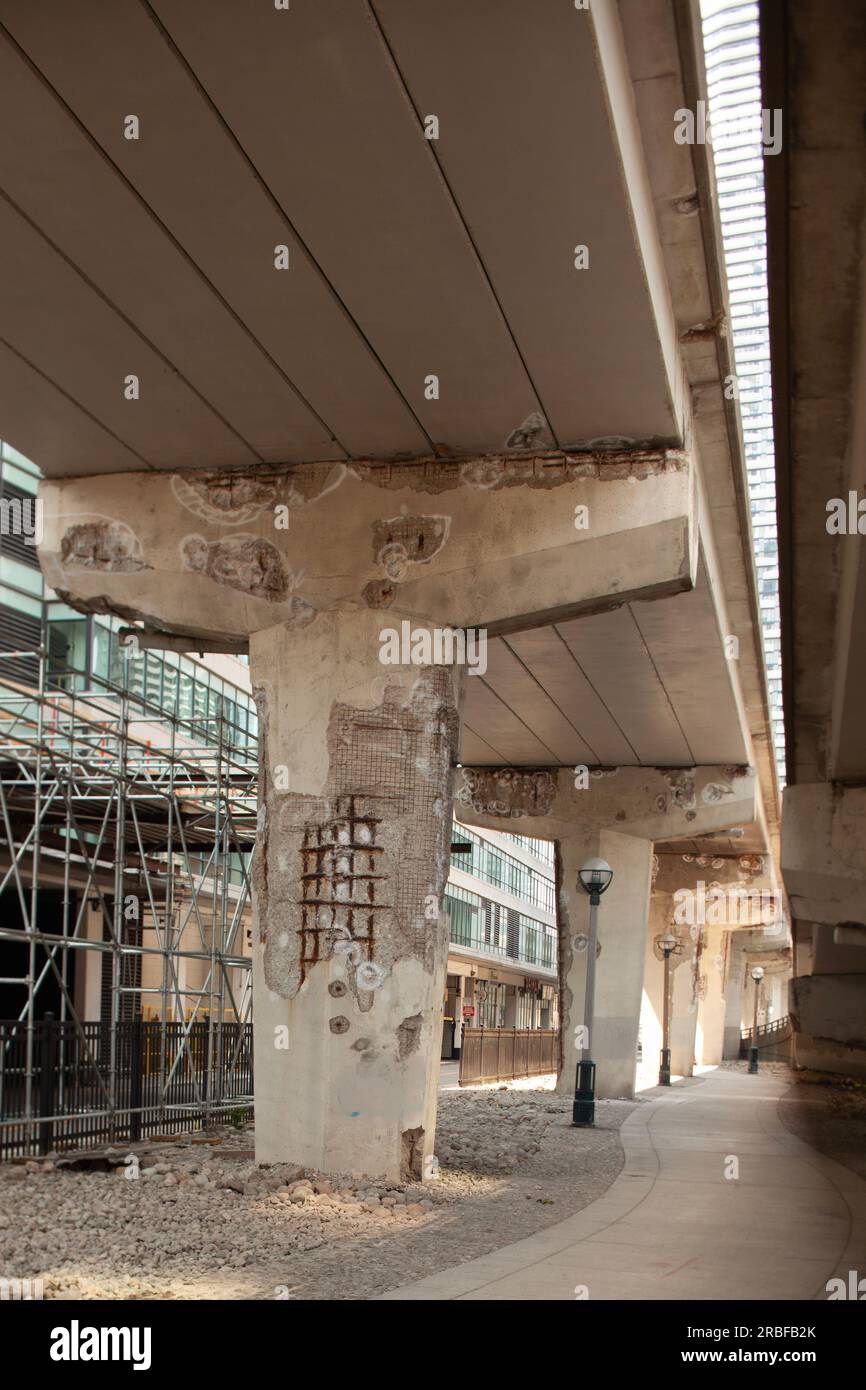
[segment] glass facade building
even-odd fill
[[[0,652],[36,650],[44,638],[47,651],[47,682],[53,690],[124,693],[140,713],[173,716],[192,741],[209,741],[218,722],[223,721],[224,735],[236,748],[256,747],[258,727],[255,705],[249,693],[200,662],[184,655],[160,651],[136,652],[120,645],[118,634],[124,623],[110,616],[83,614],[63,603],[44,584],[35,546],[30,539],[5,529],[0,538]],[[40,480],[37,467],[5,443],[0,443],[0,500],[31,503]],[[37,663],[24,657],[0,662],[0,678],[34,679]]]
[[[558,961],[553,844],[527,837],[470,828],[455,821],[452,841],[461,848],[453,853],[444,904],[450,919],[450,943],[442,1056],[451,1057],[459,1047],[460,1029],[466,1027],[539,1029],[558,1026]]]

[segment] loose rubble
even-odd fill
[[[576,1129],[570,1125],[571,1101],[534,1082],[441,1093],[437,1134],[438,1176],[430,1182],[388,1185],[366,1175],[320,1174],[293,1164],[257,1166],[252,1124],[101,1150],[91,1155],[67,1154],[0,1165],[0,1272],[4,1278],[42,1279],[45,1298],[187,1299],[222,1298],[364,1299],[490,1251],[572,1214],[604,1192],[622,1167],[622,1151],[615,1131],[634,1105],[627,1102],[600,1102],[595,1130]]]

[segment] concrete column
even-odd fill
[[[671,956],[671,1066],[673,1074],[686,1077],[691,1076],[694,1068],[700,957],[700,928],[695,942],[688,935],[683,954]]]
[[[757,928],[731,932],[730,964],[725,993],[726,998],[724,1044],[724,1059],[738,1058],[742,1030],[752,1026],[754,1010],[754,984],[750,972],[754,964],[762,964],[766,971],[771,965],[779,964],[788,969],[790,952],[784,945],[780,946],[764,929]],[[759,1024],[765,1020],[759,995]]]
[[[732,934],[728,974],[725,992],[725,1009],[723,1051],[723,1057],[727,1060],[736,1060],[739,1056],[742,1018],[745,1002],[747,960],[745,949],[747,932]]]
[[[332,1171],[367,1173],[391,1179],[422,1174],[424,1157],[432,1156],[447,951],[446,917],[439,910],[448,870],[451,828],[452,770],[456,755],[462,672],[446,666],[383,666],[380,662],[382,616],[374,612],[332,611],[309,628],[281,625],[254,635],[251,645],[251,671],[260,719],[263,792],[255,870],[257,924],[254,957],[257,1156],[261,1162],[293,1161]]]
[[[600,1098],[633,1096],[637,1056],[637,1040],[643,981],[643,951],[649,908],[653,842],[605,829],[598,832],[567,837],[559,840],[558,906],[560,922],[562,1068],[557,1089],[565,1095],[573,1091],[579,1051],[574,1048],[575,1028],[583,1023],[587,959],[586,944],[589,934],[589,897],[578,885],[578,870],[591,857],[603,857],[615,870],[612,884],[602,897],[598,912],[598,948],[593,1030],[590,1040],[590,1054],[596,1065],[596,1093]]]
[[[670,1032],[671,1070],[676,1076],[691,1075],[694,1051],[695,1022],[694,975],[695,953],[694,933],[688,925],[677,925],[674,920],[674,901],[670,893],[656,889],[653,893],[646,940],[644,985],[641,1018],[641,1037],[643,1049],[641,1076],[644,1085],[658,1075],[663,1038],[664,993],[665,969],[663,954],[657,944],[657,938],[671,932],[677,937],[679,950],[671,954],[669,974],[671,1028]]]
[[[719,926],[704,927],[705,943],[702,955],[702,971],[705,987],[701,993],[698,1004],[695,1046],[695,1057],[698,1065],[717,1065],[722,1060],[724,1035],[725,1003],[725,974],[732,933]]]
[[[459,1057],[462,1046],[462,1040],[464,1024],[463,1011],[465,1000],[465,994],[464,989],[465,979],[462,973],[458,978],[458,983],[455,1004],[454,1047],[455,1055]]]
[[[664,973],[663,962],[658,959],[654,943],[657,937],[666,931],[670,922],[671,902],[669,893],[652,892],[646,935],[644,962],[644,976],[640,1023],[640,1033],[642,1048],[642,1059],[640,1069],[640,1085],[651,1084],[653,1076],[657,1079],[663,1035],[663,981]]]
[[[81,1021],[94,1021],[100,1018],[102,951],[95,949],[82,949],[77,952],[74,994],[74,1006]],[[104,917],[101,905],[93,908],[88,900],[84,909],[83,935],[86,940],[101,942]]]
[[[660,902],[658,931],[670,926],[683,948],[676,958],[671,1050],[673,1070],[682,1075],[690,1075],[694,1062],[708,1064],[720,1061],[724,1050],[726,971],[730,936],[742,937],[751,923],[773,923],[779,907],[779,896],[771,875],[769,856],[708,851],[700,855],[678,853],[670,844],[660,855],[654,902]],[[776,932],[754,931],[756,950],[777,949],[785,932],[783,923]],[[733,1050],[739,1047],[739,1014],[730,1016],[728,1044]]]

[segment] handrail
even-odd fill
[[[791,1028],[792,1025],[790,1015],[785,1015],[773,1021],[759,1025],[757,1031],[757,1039],[765,1038]],[[753,1028],[741,1029],[741,1040],[749,1040],[753,1035]]]

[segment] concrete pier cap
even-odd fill
[[[493,633],[577,615],[637,596],[651,598],[692,588],[697,567],[697,530],[693,474],[686,454],[673,449],[630,450],[390,464],[367,462],[302,465],[244,473],[139,473],[44,482],[41,487],[44,535],[39,557],[48,583],[82,607],[140,618],[148,628],[242,641],[252,633],[280,622],[303,628],[321,612],[344,606],[386,612],[391,608],[438,623],[485,627]]]

